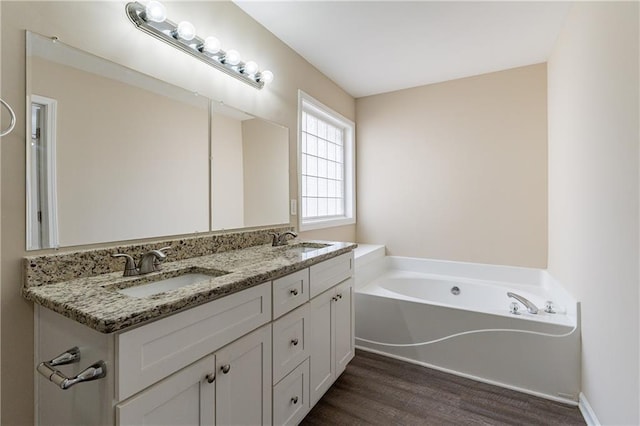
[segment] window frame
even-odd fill
[[[347,225],[356,224],[355,147],[355,123],[322,103],[301,90],[298,90],[298,99],[297,164],[298,195],[297,199],[298,205],[298,230],[307,231]],[[302,199],[303,195],[302,182],[302,115],[303,111],[317,116],[335,126],[342,128],[344,133],[344,144],[343,148],[344,158],[344,216],[319,219],[307,219],[303,218]]]

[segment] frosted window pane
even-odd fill
[[[339,146],[336,146],[336,161],[343,163],[344,162],[343,147]]]
[[[303,175],[307,174],[307,154],[303,154],[302,157],[301,167],[301,171]]]
[[[340,164],[336,164],[336,178],[342,180],[343,178],[343,166]]]
[[[318,142],[318,149],[317,153],[318,157],[327,158],[327,143],[325,140],[321,139],[319,139]]]
[[[327,178],[327,160],[321,158],[319,159],[318,160],[318,176]]]
[[[318,159],[316,157],[308,156],[307,163],[307,175],[312,176],[317,176],[317,161]]]
[[[314,217],[318,216],[317,203],[317,199],[315,198],[309,198],[307,208],[308,206],[308,216],[310,217]]]
[[[327,187],[328,181],[325,179],[319,178],[318,181],[318,196],[321,197],[327,197],[328,188]]]
[[[307,135],[306,133],[302,133],[301,140],[301,148],[303,153],[306,153],[307,151]]]
[[[307,195],[310,197],[315,197],[319,194],[317,194],[318,183],[318,179],[314,177],[308,177],[307,182]]]
[[[336,179],[336,164],[332,161],[328,161],[327,164],[327,177],[332,179]]]
[[[335,142],[336,138],[336,130],[334,126],[330,125],[328,125],[327,133],[327,137],[328,141],[333,142]]]
[[[307,132],[311,134],[317,134],[317,119],[313,116],[309,114],[307,116]]]
[[[336,160],[336,145],[332,143],[328,143],[327,146],[327,158],[330,160]]]
[[[336,181],[333,180],[329,180],[327,186],[327,196],[330,197],[336,197]]]
[[[307,217],[308,216],[307,203],[307,199],[308,198],[304,197],[302,199],[302,213],[303,217]]]
[[[337,214],[340,215],[344,215],[344,204],[343,199],[337,199],[336,202],[337,210]]]
[[[336,129],[336,143],[339,145],[343,145],[343,131],[340,129]]]
[[[328,201],[328,215],[333,216],[335,216],[337,212],[336,205],[336,199],[334,198],[329,198]]]
[[[309,135],[307,139],[307,153],[313,155],[317,155],[317,138],[314,136]]]
[[[328,203],[326,198],[319,198],[318,201],[318,216],[327,216],[328,212],[327,214]]]
[[[317,135],[321,138],[326,139],[327,137],[327,123],[323,121],[319,120],[318,121],[318,131]]]
[[[307,115],[309,115],[305,112],[302,112],[301,125],[302,128],[301,129],[303,132],[306,131],[307,127],[306,125],[307,121]]]

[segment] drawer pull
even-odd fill
[[[210,383],[210,384],[214,382],[216,377],[215,378],[215,373],[210,373],[205,376],[205,377],[208,383]]]
[[[299,342],[298,338],[295,338],[291,340],[291,344],[294,346],[297,346]]]
[[[223,374],[227,374],[230,370],[230,364],[226,364],[221,367],[221,372],[222,370]]]
[[[59,387],[64,390],[68,389],[78,383],[96,380],[106,377],[107,371],[106,364],[101,360],[91,365],[74,377],[69,377],[53,367],[76,363],[80,362],[81,356],[80,351],[77,347],[73,347],[55,358],[51,360],[40,363],[37,367],[38,372]]]
[[[292,289],[291,291],[290,289],[290,294],[294,296],[297,296],[298,294],[298,290],[296,289]]]
[[[297,404],[298,400],[298,397],[296,396],[292,398],[291,397],[291,401],[293,404]]]

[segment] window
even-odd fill
[[[300,230],[309,230],[355,223],[355,186],[354,123],[304,93],[299,91],[299,153],[300,221]]]

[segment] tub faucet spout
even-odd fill
[[[515,299],[522,303],[527,309],[528,312],[532,314],[537,314],[538,312],[538,308],[530,301],[524,297],[515,293],[509,292],[507,292],[507,296]]]

